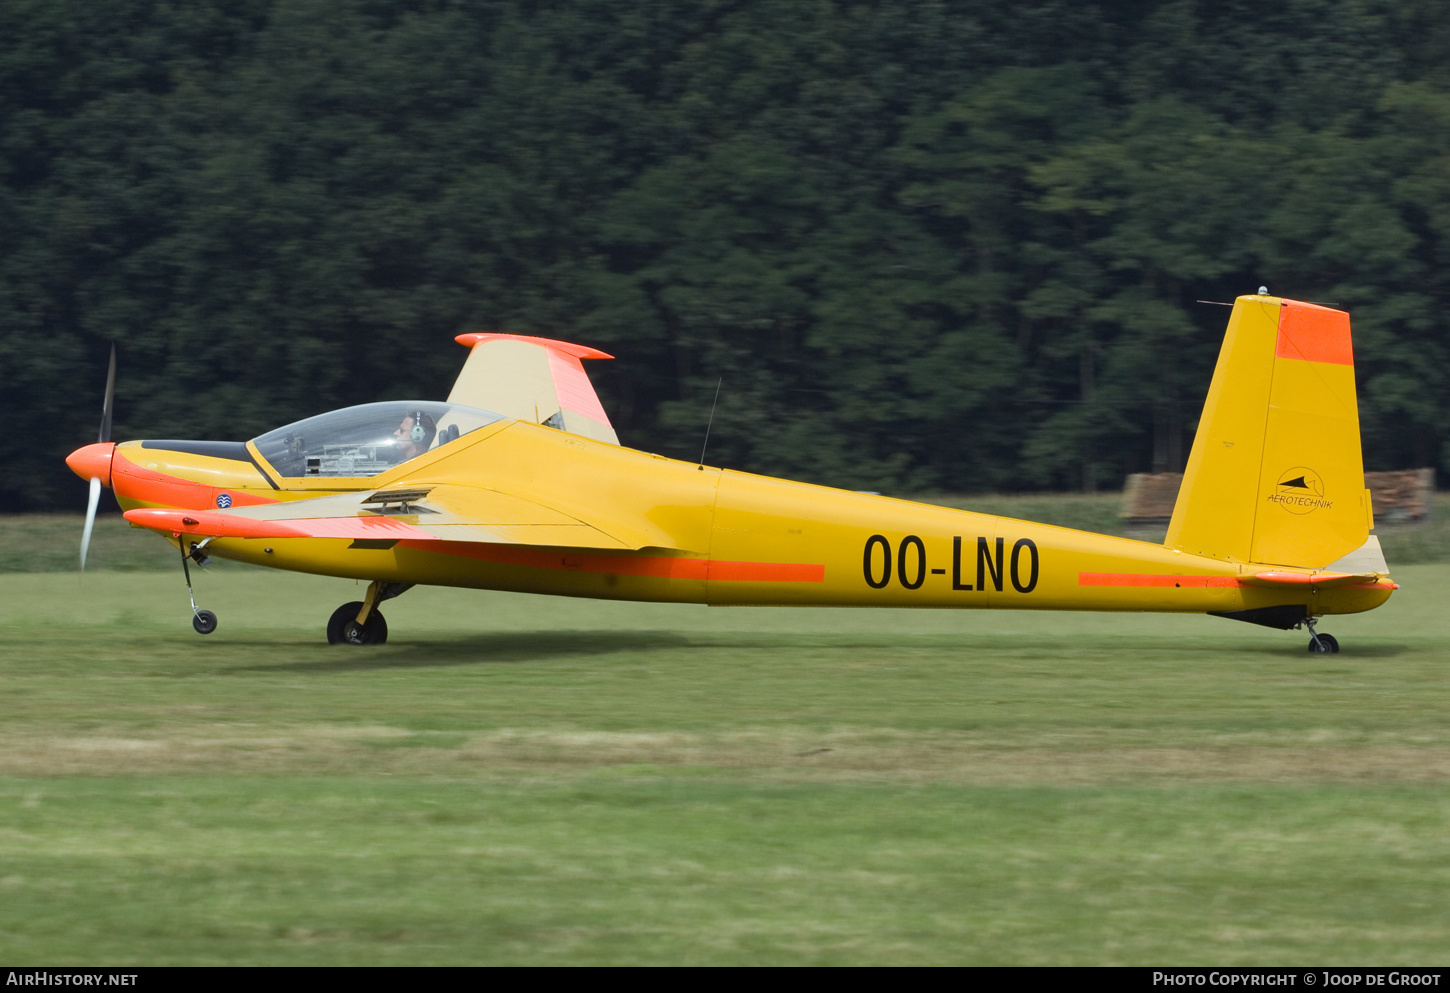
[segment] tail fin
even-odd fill
[[[1364,479],[1349,319],[1345,312],[1291,300],[1257,295],[1236,299],[1165,542],[1168,547],[1227,560],[1322,569],[1363,546],[1374,522]]]

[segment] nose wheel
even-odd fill
[[[189,552],[184,536],[179,535],[183,569],[193,616],[192,623],[195,631],[199,634],[206,635],[215,631],[218,625],[217,616],[211,611],[198,608],[194,596],[192,582],[190,578],[188,560],[193,560],[204,567],[210,559],[204,549],[211,539],[207,539],[200,543],[192,543]]]

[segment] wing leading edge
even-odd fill
[[[222,511],[179,510],[156,508],[129,510],[124,515],[129,522],[157,531],[225,538],[310,538],[423,540],[480,544],[502,544],[624,551],[660,546],[658,539],[614,524],[605,529],[544,506],[492,489],[450,483],[418,486],[407,489],[340,494]]]

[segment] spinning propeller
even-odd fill
[[[116,370],[116,351],[113,343],[111,349],[98,442],[79,449],[66,459],[68,464],[79,475],[89,478],[89,493],[88,506],[80,548],[80,570],[84,569],[99,502],[101,487],[110,485],[110,468],[114,446],[110,441],[112,425],[114,393]]]
[[[112,344],[98,442],[80,448],[66,458],[67,465],[79,476],[89,480],[89,500],[80,551],[80,570],[84,570],[102,488],[112,486],[112,466],[116,445],[111,442],[111,437],[116,371],[116,349]],[[201,610],[196,606],[187,562],[189,558],[202,566],[206,565],[207,557],[203,550],[208,541],[192,545],[189,552],[180,534],[173,533],[182,557],[182,563],[193,614],[193,626],[200,634],[209,634],[217,628],[217,618],[211,611]],[[184,523],[197,524],[195,520],[183,518]]]

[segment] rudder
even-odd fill
[[[1167,547],[1226,560],[1322,569],[1364,545],[1373,520],[1364,482],[1349,317],[1344,311],[1257,294],[1236,299],[1165,542]]]

